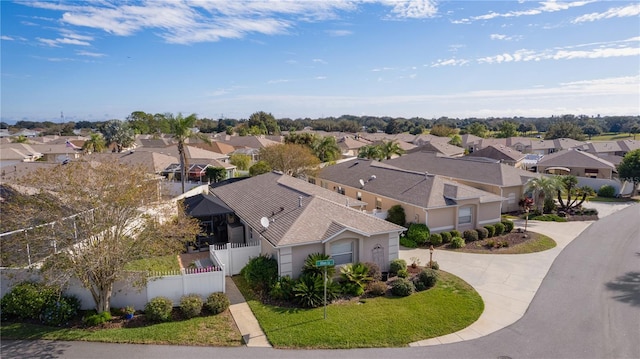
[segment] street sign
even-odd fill
[[[328,259],[326,260],[317,260],[316,262],[316,266],[320,267],[327,266],[332,266],[335,264],[333,259]]]

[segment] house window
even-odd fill
[[[351,263],[353,263],[353,241],[343,242],[335,243],[331,245],[331,258],[334,259],[335,265],[341,265]]]
[[[344,195],[345,193],[345,191],[343,187],[339,186],[337,188],[337,193]]]
[[[308,182],[315,185],[316,183],[316,182],[315,178],[310,178],[309,177]]]
[[[361,201],[362,199],[362,193],[358,191],[356,195],[357,200]]]
[[[378,197],[376,197],[375,202],[375,208],[379,210],[383,209],[382,208],[382,199]]]
[[[466,224],[470,224],[472,221],[472,209],[469,205],[468,207],[463,207],[459,208],[458,215],[458,224],[461,225]]]
[[[592,169],[586,168],[585,171],[585,177],[593,178],[597,178],[599,173],[598,169]]]

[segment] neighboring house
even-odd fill
[[[337,140],[337,144],[341,151],[341,154],[345,157],[358,157],[360,149],[364,146],[370,145],[371,142],[360,137],[361,136],[345,136]]]
[[[121,153],[113,152],[94,153],[85,155],[85,158],[90,161],[96,161],[100,162],[111,161],[117,161],[125,165],[134,166],[142,166],[148,173],[159,174],[171,164],[178,162],[178,158],[176,157],[160,153],[147,151],[126,151]]]
[[[450,157],[460,157],[464,155],[464,149],[460,147],[456,146],[443,142],[435,142],[427,142],[419,146],[414,148],[407,151],[407,153],[418,152],[436,152],[444,155]]]
[[[594,154],[601,158],[614,164],[615,165],[619,164],[624,156],[629,152],[640,148],[640,141],[632,140],[619,140],[617,141],[597,141],[591,142],[575,147],[575,149]]]
[[[273,145],[282,143],[281,136],[269,136],[269,139],[265,136],[243,136],[225,135],[219,134],[214,137],[214,140],[227,144],[234,147],[235,149],[242,148],[252,148],[259,149]]]
[[[532,140],[530,147],[524,151],[527,152],[545,155],[576,147],[584,144],[585,142],[575,140],[568,138],[558,138],[560,139],[546,140]]]
[[[580,177],[584,177],[606,179],[613,179],[613,174],[617,172],[616,168],[614,164],[593,154],[573,149],[568,149],[545,156],[538,162],[537,169],[539,173],[543,173],[561,175],[572,175]]]
[[[467,156],[472,157],[482,157],[492,159],[505,164],[518,168],[524,168],[524,162],[525,156],[523,153],[509,147],[504,146],[500,145],[500,146],[491,145],[480,150],[472,152]]]
[[[224,179],[234,178],[236,166],[227,163],[206,159],[190,159],[186,168],[187,180],[202,182],[206,179],[206,172],[208,167],[217,168],[224,168],[226,173]],[[179,163],[171,163],[159,173],[171,180],[180,179],[181,173],[181,167]]]
[[[424,223],[434,232],[448,231],[454,229],[463,230],[476,228],[486,224],[499,222],[501,217],[501,206],[504,198],[500,196],[468,186],[440,176],[421,172],[410,171],[387,165],[386,163],[362,159],[356,159],[323,168],[315,180],[315,184],[367,203],[366,210],[385,213],[394,205],[400,205],[404,210],[407,222]]]
[[[538,177],[539,175],[501,163],[497,161],[490,162],[486,160],[469,157],[453,158],[438,155],[434,153],[415,152],[393,159],[384,162],[389,165],[408,170],[445,176],[457,182],[503,197],[502,213],[517,211],[520,209],[518,202],[523,195],[526,182],[531,178]]]
[[[0,148],[0,158],[2,161],[9,160],[32,161],[37,160],[48,162],[55,162],[59,163],[69,159],[76,159],[82,156],[82,152],[73,145],[67,145],[63,142],[62,144],[23,144],[19,143],[3,144]]]
[[[233,210],[245,228],[247,242],[259,240],[261,244],[261,254],[274,256],[278,263],[278,275],[297,278],[300,274],[307,256],[314,253],[323,253],[331,256],[337,266],[359,262],[373,262],[379,265],[382,271],[387,271],[391,260],[399,258],[399,235],[405,228],[366,214],[349,206],[364,205],[356,200],[349,204],[334,201],[345,197],[301,180],[272,172],[211,189],[211,193],[220,199]]]

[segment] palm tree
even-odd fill
[[[392,141],[384,141],[380,146],[383,157],[387,159],[388,161],[394,155],[401,155],[405,152],[404,151],[395,140],[390,140]]]
[[[106,146],[106,142],[103,136],[99,133],[92,133],[89,140],[85,141],[81,149],[86,153],[93,152],[101,152],[105,150]]]
[[[379,160],[383,158],[384,158],[382,153],[381,150],[380,146],[374,145],[365,145],[360,148],[358,153],[358,157],[361,158],[374,159]]]
[[[533,192],[533,197],[536,203],[537,209],[542,212],[545,198],[552,198],[557,191],[562,189],[563,185],[559,177],[556,176],[552,177],[541,176],[528,180],[525,187],[525,192]]]
[[[311,148],[316,156],[323,162],[327,162],[334,161],[340,158],[341,153],[340,149],[337,144],[335,137],[329,136],[323,136],[314,138],[311,144]]]
[[[167,114],[173,135],[173,138],[177,143],[180,160],[181,175],[182,193],[185,193],[185,183],[187,160],[185,150],[185,142],[190,138],[197,138],[202,140],[207,143],[211,143],[210,139],[204,134],[193,132],[192,128],[193,128],[197,120],[196,114],[192,114],[186,117],[184,117],[180,112],[175,118],[171,114]]]

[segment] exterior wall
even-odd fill
[[[318,253],[325,253],[323,244],[319,243],[312,244],[301,246],[291,248],[292,252],[291,259],[291,272],[289,273],[281,272],[281,275],[288,275],[293,278],[298,278],[300,275],[305,261],[309,254]],[[284,248],[280,250],[282,252]]]
[[[585,172],[587,168],[583,167],[577,167],[563,166],[570,169],[569,175],[573,175],[579,177],[592,177]],[[595,168],[589,167],[589,169],[597,169],[599,174],[594,178],[603,179],[612,179],[612,170],[609,168]],[[538,165],[538,172],[542,173],[546,173],[546,168],[555,166],[550,166]],[[566,171],[562,171],[562,174],[567,174]]]
[[[475,228],[478,228],[488,224],[492,224],[500,222],[501,220],[500,202],[494,202],[490,203],[485,203],[480,205],[477,217],[476,226]]]
[[[457,217],[457,211],[455,207],[445,207],[447,208],[429,209],[427,212],[427,225],[432,232],[436,232],[449,231],[455,229],[456,221],[453,219]]]
[[[512,212],[521,210],[518,203],[524,192],[524,186],[520,185],[522,186],[504,187],[502,190],[501,196],[506,198],[502,203],[501,213],[505,213]]]

